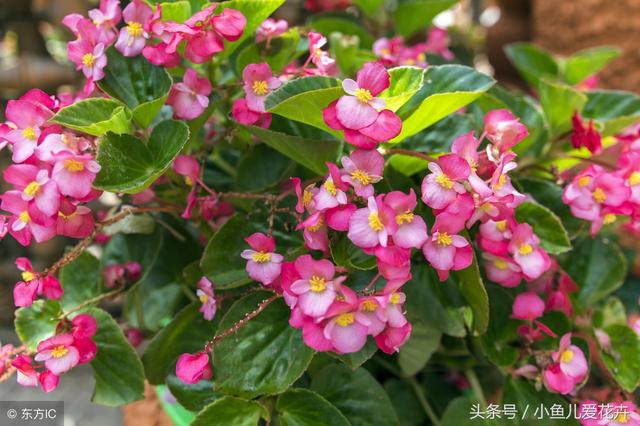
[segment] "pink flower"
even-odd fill
[[[586,376],[588,369],[588,364],[583,352],[579,347],[571,344],[571,334],[567,333],[561,338],[559,350],[552,353],[552,358],[554,362],[551,366],[544,370],[543,375],[545,385],[549,391],[563,394],[567,394],[574,390],[576,385],[582,382]]]
[[[212,90],[209,80],[205,77],[199,77],[195,70],[189,68],[184,74],[182,82],[173,84],[168,98],[167,103],[173,107],[176,117],[187,120],[198,118],[210,103],[208,97]]]
[[[304,69],[310,60],[315,66],[316,64],[317,70],[313,70],[312,74],[321,75],[334,75],[337,71],[337,62],[326,52],[321,49],[327,44],[327,38],[321,34],[316,32],[309,32],[308,36],[310,56],[303,67]]]
[[[358,304],[358,309],[360,314],[365,316],[369,322],[367,333],[369,335],[375,336],[381,333],[386,326],[387,320],[387,313],[385,309],[383,309],[381,301],[376,296],[366,296],[359,299]]]
[[[396,281],[405,282],[409,280],[411,276],[410,271],[411,261],[410,263],[411,249],[404,249],[394,245],[389,245],[386,247],[379,246],[375,248],[375,253],[378,269],[381,275],[386,279],[390,281]]]
[[[197,160],[191,156],[182,154],[177,156],[175,160],[173,165],[173,169],[180,175],[184,176],[185,182],[188,186],[194,186],[200,179],[200,166]]]
[[[78,349],[73,345],[74,339],[72,335],[68,334],[61,334],[49,338],[39,343],[36,356],[33,358],[37,361],[44,361],[46,368],[54,374],[59,375],[65,373],[77,365],[80,359],[80,355]]]
[[[447,31],[448,30],[433,26],[428,32],[427,35],[427,40],[425,44],[424,48],[426,52],[438,54],[448,61],[454,59],[454,55],[448,47],[450,42]]]
[[[130,328],[126,330],[125,334],[129,343],[135,348],[139,347],[140,345],[144,340],[144,335],[141,330],[140,330],[136,328]]]
[[[458,197],[458,194],[464,194],[466,190],[461,182],[468,178],[471,172],[471,168],[465,159],[455,154],[449,154],[439,157],[438,164],[431,162],[428,166],[431,173],[424,178],[421,188],[422,192],[422,201],[430,207],[436,209],[444,209]]]
[[[486,136],[493,145],[491,150],[493,158],[499,158],[500,155],[509,150],[528,135],[528,130],[511,112],[505,109],[489,111],[484,118],[484,129]]]
[[[296,229],[304,229],[303,236],[306,247],[313,250],[321,250],[326,252],[329,248],[329,243],[327,229],[327,225],[325,221],[325,215],[320,210],[311,215],[301,223],[300,223]]]
[[[71,61],[76,64],[76,69],[81,70],[87,79],[94,81],[98,81],[104,77],[104,68],[107,64],[107,57],[105,53],[105,46],[101,43],[94,45],[86,40],[82,39],[75,42],[69,43],[67,47],[68,56]]]
[[[637,411],[637,407],[632,401],[625,401],[618,403],[614,403],[600,404],[591,400],[585,400],[580,404],[577,417],[582,425],[587,426],[640,426],[640,415]]]
[[[347,183],[343,181],[340,171],[336,165],[332,163],[327,163],[327,167],[329,168],[329,175],[323,184],[314,196],[314,207],[318,210],[324,210],[336,207],[340,205],[346,205],[348,201],[346,193],[348,189]]]
[[[73,318],[72,323],[72,334],[75,339],[81,339],[90,338],[94,336],[97,330],[97,323],[96,319],[92,316],[88,314],[78,314]]]
[[[56,223],[56,230],[57,234],[72,238],[84,238],[88,236],[93,232],[95,225],[95,221],[91,211],[88,207],[80,205],[75,205],[67,200],[66,199],[62,199]]]
[[[248,260],[246,270],[250,278],[266,285],[273,283],[280,274],[281,270],[281,263],[283,260],[283,256],[275,252],[275,241],[273,237],[269,237],[261,233],[255,233],[245,239],[251,248],[243,251],[241,257]]]
[[[101,0],[98,9],[89,10],[88,15],[96,26],[104,26],[110,28],[118,24],[121,19],[120,0]]]
[[[305,315],[315,318],[319,318],[325,314],[335,299],[336,295],[336,289],[334,284],[335,266],[328,260],[324,259],[316,261],[309,255],[304,255],[295,260],[295,269],[300,278],[291,284],[291,292],[298,296],[297,305]],[[342,281],[338,278],[336,282]]]
[[[194,384],[203,379],[208,380],[212,378],[212,371],[209,362],[209,355],[205,352],[199,352],[194,354],[185,353],[180,355],[176,364],[176,375],[180,380],[186,384]]]
[[[9,143],[13,145],[13,153],[12,160],[16,163],[22,163],[33,155],[35,149],[41,132],[41,127],[54,115],[48,105],[36,101],[25,95],[20,98],[21,99],[8,101],[5,113],[6,119],[16,127],[4,136]]]
[[[10,165],[3,173],[3,177],[5,181],[14,185],[15,189],[22,191],[22,199],[26,201],[33,201],[38,210],[45,216],[53,216],[57,214],[60,204],[60,195],[56,183],[49,178],[49,172],[45,169],[41,169],[36,166],[28,164]]]
[[[512,316],[517,319],[531,321],[540,317],[544,313],[545,307],[544,301],[534,292],[525,292],[517,295],[514,301],[512,309]]]
[[[276,20],[271,18],[267,18],[258,28],[256,32],[256,42],[258,43],[265,40],[269,40],[287,31],[288,27],[287,21],[282,19],[276,21]]]
[[[49,393],[53,391],[57,388],[59,381],[59,376],[55,374],[50,371],[43,371],[39,376],[38,380],[40,384],[42,389],[44,393]]]
[[[521,268],[515,263],[511,257],[505,256],[497,256],[483,251],[482,256],[485,261],[484,266],[488,279],[505,287],[517,287],[520,283],[522,279]]]
[[[100,166],[93,158],[90,154],[77,155],[66,153],[61,153],[56,156],[56,161],[52,173],[52,178],[56,183],[61,194],[81,199],[89,195],[92,189],[92,184],[95,179],[96,175],[100,170]]]
[[[10,364],[16,369],[17,373],[17,382],[21,385],[27,387],[38,387],[38,378],[39,374],[32,365],[32,361],[30,357],[26,355],[22,354],[16,357]]]
[[[461,229],[456,227],[452,227],[452,221],[448,214],[444,213],[437,216],[432,230],[433,234],[426,242],[423,247],[423,253],[426,259],[437,271],[441,281],[446,280],[449,274],[449,270],[461,270],[466,268],[472,263],[473,257],[473,251],[468,241],[463,237],[457,234]]]
[[[232,9],[226,9],[218,16],[212,14],[216,7],[215,3],[211,6],[206,8],[195,14],[189,19],[185,23],[194,33],[186,35],[185,56],[191,61],[195,63],[203,63],[209,61],[214,54],[223,50],[224,46],[224,39],[231,41],[238,40],[241,36],[246,25],[246,19],[239,11]]]
[[[209,321],[213,320],[217,309],[216,300],[214,296],[214,292],[213,285],[206,277],[202,277],[198,283],[198,289],[196,293],[199,299],[202,304],[200,308],[200,312],[203,313],[204,318]]]
[[[9,191],[1,196],[0,208],[13,214],[8,225],[10,234],[21,244],[25,246],[30,244],[32,235],[38,243],[46,241],[54,236],[56,231],[54,226],[55,222],[54,219],[45,216],[38,210],[30,207],[29,202],[22,199],[22,193],[18,191]]]
[[[235,120],[244,125],[255,125],[264,128],[268,128],[272,118],[270,113],[260,113],[249,109],[246,99],[241,98],[234,101],[232,108],[232,115]]]
[[[574,148],[578,149],[584,146],[593,154],[597,154],[600,153],[602,146],[600,133],[594,128],[593,120],[591,118],[586,128],[583,121],[578,111],[575,111],[572,118],[573,131],[571,135],[571,143]]]
[[[379,348],[384,352],[388,354],[392,354],[399,351],[401,346],[409,339],[412,328],[411,324],[408,322],[401,327],[395,327],[387,326],[383,332],[374,337]]]
[[[151,18],[153,14],[152,9],[140,0],[134,0],[126,6],[122,13],[126,26],[121,28],[115,46],[117,50],[125,56],[130,57],[136,56],[140,54],[145,46],[146,40],[149,36],[145,29],[146,24]]]
[[[112,264],[106,266],[103,270],[103,277],[104,285],[108,288],[114,288],[123,282],[125,274],[125,270],[123,266],[119,264]]]
[[[280,87],[281,83],[278,79],[273,76],[270,66],[266,63],[261,63],[257,64],[250,64],[245,67],[243,71],[243,78],[244,84],[243,88],[246,95],[246,100],[248,108],[256,112],[265,113],[265,109],[264,102],[267,95],[276,88]]]
[[[513,256],[514,260],[522,270],[522,273],[526,279],[533,280],[541,276],[543,272],[549,269],[551,263],[548,255],[543,249],[539,248],[539,239],[533,232],[529,224],[518,224],[513,233],[513,237],[509,245],[509,251]]]
[[[356,150],[349,156],[343,156],[341,160],[343,166],[342,175],[342,180],[350,184],[354,189],[356,194],[361,197],[366,198],[370,197],[374,195],[374,189],[372,184],[379,182],[382,178],[384,166],[384,158],[377,150]]]
[[[385,204],[381,195],[377,200],[372,196],[368,198],[368,204],[366,208],[356,210],[351,216],[349,220],[349,225],[348,238],[357,246],[363,248],[373,248],[379,245],[386,247],[388,243],[388,237],[394,234],[398,227],[395,213],[392,208]]]
[[[367,316],[358,311],[348,311],[339,314],[330,319],[327,323],[323,331],[324,337],[331,342],[336,353],[352,353],[360,351],[366,343],[368,330],[371,323]]]
[[[386,194],[383,202],[395,212],[395,220],[397,227],[393,235],[393,240],[396,245],[402,248],[421,248],[427,239],[427,227],[422,217],[414,214],[414,210],[417,204],[415,193],[411,187],[408,195],[398,191],[394,191]]]

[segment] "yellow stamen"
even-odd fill
[[[500,176],[497,183],[494,185],[494,189],[499,190],[506,182],[506,175],[502,174],[504,175],[500,175]]]
[[[28,128],[23,129],[22,133],[25,138],[31,140],[35,140],[36,138],[36,134],[34,128],[30,127],[26,127]]]
[[[351,178],[359,182],[363,185],[369,185],[372,181],[372,180],[368,173],[359,169],[357,169],[351,173]]]
[[[411,223],[414,219],[414,215],[411,211],[407,210],[407,211],[403,213],[396,216],[396,222],[398,225],[402,225],[405,223]]]
[[[640,172],[636,171],[634,171],[630,176],[628,180],[630,186],[635,186],[639,184],[640,184]]]
[[[377,307],[376,303],[371,300],[366,300],[362,303],[361,308],[361,310],[365,312],[374,312],[377,308]]]
[[[625,424],[629,423],[630,419],[628,413],[624,412],[618,412],[620,413],[616,413],[613,419],[615,423],[621,424]]]
[[[359,88],[355,90],[355,96],[361,103],[366,104],[370,102],[373,98],[373,96],[369,90],[367,89],[365,89]]]
[[[400,303],[401,298],[400,294],[396,293],[393,293],[389,299],[390,303],[395,305],[399,303]]]
[[[261,96],[265,95],[268,91],[268,85],[266,81],[262,80],[257,80],[252,83],[252,90],[256,95]]]
[[[199,297],[200,302],[204,304],[205,303],[209,300],[209,296],[206,294],[201,294]]]
[[[452,189],[454,185],[454,183],[450,178],[443,174],[441,174],[436,177],[435,181],[442,187],[446,189]]]
[[[326,282],[324,278],[314,275],[308,280],[310,287],[311,291],[317,293],[325,291],[326,287]]]
[[[503,220],[496,222],[496,229],[501,232],[504,232],[507,228],[507,222],[506,220]]]
[[[66,355],[69,351],[69,349],[62,345],[58,345],[60,346],[57,346],[51,350],[51,356],[54,358],[60,358]]]
[[[497,259],[492,262],[497,269],[504,270],[508,267],[508,263],[505,260],[501,259]]]
[[[589,184],[591,177],[589,176],[584,176],[578,179],[578,183],[579,187],[583,187]]]
[[[345,327],[355,322],[355,318],[354,314],[350,313],[346,313],[342,314],[336,318],[336,323],[341,326]]]
[[[335,197],[337,194],[337,189],[335,185],[332,180],[327,180],[323,185],[325,189],[330,195]]]
[[[82,58],[82,64],[86,67],[90,67],[94,65],[96,60],[96,59],[92,53],[86,53]]]
[[[189,176],[185,176],[184,179],[185,183],[189,186],[193,186],[195,183],[193,179]]]
[[[127,31],[131,37],[139,37],[143,35],[143,28],[141,24],[137,22],[131,22],[126,26]]]
[[[80,172],[84,170],[85,168],[84,163],[80,161],[69,159],[68,160],[64,160],[64,168],[71,172]]]
[[[313,195],[311,192],[311,191],[305,189],[302,195],[302,202],[304,206],[309,206],[313,200]]]
[[[571,362],[574,356],[574,354],[571,350],[567,349],[561,354],[560,359],[562,363],[567,363]]]
[[[384,227],[384,226],[381,221],[378,214],[376,212],[372,212],[369,214],[368,221],[369,227],[373,230],[377,232],[383,231]]]
[[[28,223],[30,220],[30,216],[28,212],[29,211],[22,211],[18,216],[19,220],[24,223]]]
[[[40,186],[41,185],[37,182],[35,181],[31,181],[24,189],[24,193],[27,195],[31,197],[35,196],[39,190]]]
[[[519,249],[519,254],[524,256],[530,254],[533,250],[532,246],[530,244],[526,243],[522,245],[521,245]]]
[[[321,217],[316,224],[311,226],[308,226],[307,229],[308,230],[312,232],[315,232],[319,230],[324,223],[324,221]]]
[[[452,237],[446,232],[438,232],[437,239],[437,243],[442,246],[446,247],[451,245],[452,243]]]
[[[35,279],[36,277],[36,276],[33,272],[29,271],[23,271],[21,275],[23,281],[28,282],[29,282]]]
[[[252,255],[252,257],[253,261],[257,263],[266,263],[270,261],[271,259],[271,253],[265,252],[257,252]]]
[[[593,198],[597,203],[602,204],[607,199],[607,195],[606,194],[601,188],[597,187],[592,193]]]

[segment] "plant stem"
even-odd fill
[[[562,155],[558,158],[563,158],[577,160],[586,162],[598,165],[606,168],[610,170],[614,170],[618,167],[612,164],[600,159],[592,157],[584,157],[573,155]]]
[[[470,369],[465,370],[465,374],[478,400],[483,407],[487,407],[487,401],[477,376],[475,372],[472,368],[468,368]]]
[[[437,159],[426,154],[415,151],[404,149],[388,149],[383,153],[389,155],[393,154],[397,154],[415,157],[420,158],[429,162],[437,162]]]
[[[435,412],[429,403],[425,396],[424,391],[420,385],[413,376],[412,378],[406,378],[405,381],[410,384],[421,406],[433,425],[436,426],[440,426],[441,424]]]
[[[102,294],[87,300],[74,307],[65,313],[59,316],[57,320],[60,320],[67,317],[71,314],[80,310],[88,306],[108,298],[113,297],[122,293],[127,289],[123,287]]]

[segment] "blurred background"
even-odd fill
[[[503,52],[504,45],[517,41],[531,41],[556,54],[567,55],[584,48],[605,45],[615,46],[622,50],[622,54],[598,76],[600,87],[636,91],[640,90],[640,50],[636,45],[640,35],[640,0],[463,0],[458,5],[436,17],[435,24],[450,29],[453,50],[462,61],[496,77],[502,83],[527,89]],[[18,97],[31,88],[37,87],[51,94],[66,91],[80,83],[80,76],[66,58],[66,43],[72,35],[58,23],[65,15],[73,12],[84,14],[90,9],[97,6],[98,0],[0,0],[0,101],[3,111],[7,100]],[[20,387],[13,379],[0,385],[0,400],[64,400],[66,404],[65,425],[83,425],[93,423],[102,426],[128,424],[137,426],[170,424],[150,394],[150,400],[134,404],[124,410],[95,406],[89,402],[93,384],[89,366],[75,370],[62,380],[58,390],[50,395]],[[73,243],[59,238],[27,249],[22,248],[10,237],[0,241],[0,342],[5,343],[17,342],[12,330],[13,312],[12,289],[19,276],[13,262],[18,256],[27,256],[34,261],[35,270],[42,269],[59,258],[65,245]],[[304,22],[308,13],[303,7],[303,0],[287,0],[277,16],[297,23]],[[0,152],[0,171],[8,165],[7,150]],[[5,190],[0,179],[0,193]],[[129,0],[121,0],[123,8]]]

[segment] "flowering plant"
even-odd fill
[[[493,417],[499,404],[550,404],[568,411],[561,424],[588,423],[592,410],[598,424],[640,424],[633,399],[640,380],[640,327],[637,286],[626,265],[635,253],[630,237],[640,233],[640,132],[640,99],[636,94],[595,89],[595,74],[619,52],[603,47],[560,59],[527,44],[509,45],[507,53],[532,88],[532,95],[500,88],[491,77],[460,63],[447,31],[429,24],[429,19],[456,2],[400,1],[388,7],[379,1],[307,1],[307,9],[333,13],[312,15],[305,27],[271,17],[284,0],[179,1],[163,2],[104,0],[88,16],[70,14],[62,21],[74,37],[67,47],[69,58],[85,80],[78,93],[47,94],[35,88],[7,105],[0,144],[12,158],[2,177],[11,188],[1,195],[0,235],[28,247],[60,236],[78,240],[55,264],[37,270],[26,256],[15,261],[22,278],[14,285],[15,325],[23,346],[2,346],[1,381],[15,375],[20,384],[52,392],[70,369],[89,362],[95,374],[94,403],[122,406],[143,397],[144,384],[165,385],[198,425],[255,424],[275,418],[282,424],[464,424],[467,413]],[[115,316],[98,306],[107,299],[119,303],[122,312]],[[619,408],[607,423],[603,416],[605,402]],[[399,35],[381,37],[383,28],[396,28]]]

